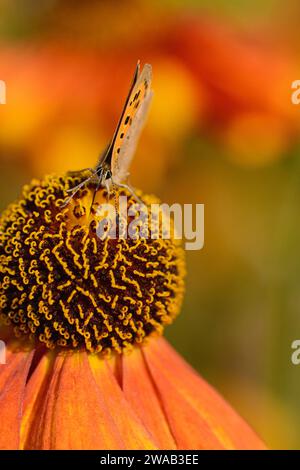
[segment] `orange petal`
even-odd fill
[[[160,338],[152,341],[142,350],[156,385],[170,426],[179,448],[186,449],[218,449],[222,448],[251,449],[264,449],[265,447],[262,442],[250,428],[212,387],[207,384],[173,349],[164,339]]]
[[[99,389],[112,414],[112,416],[117,428],[122,436],[126,450],[147,449],[156,449],[158,445],[143,424],[130,405],[126,400],[121,388],[112,370],[113,361],[107,361],[95,356],[89,356],[89,359],[92,366]]]
[[[6,364],[0,365],[0,420],[1,424],[0,445],[0,450],[19,449],[20,429],[22,412],[26,381],[34,352],[14,352],[7,350]]]
[[[144,425],[155,439],[158,444],[160,449],[176,449],[176,444],[172,435],[157,393],[155,384],[152,378],[140,349],[136,348],[130,355],[123,357],[123,367],[122,388],[126,399],[130,404]]]
[[[31,392],[27,397],[27,410],[35,410],[34,417],[27,429],[25,423],[24,441],[27,435],[26,447],[33,449],[74,449],[78,450],[103,449],[124,449],[124,443],[117,429],[105,402],[97,386],[88,362],[86,353],[74,353],[66,356],[56,356],[51,372],[41,388],[39,394],[33,393],[37,384],[42,384],[41,376],[45,377],[47,366],[45,362],[41,361],[30,380],[29,385]]]
[[[40,415],[45,396],[47,395],[50,379],[49,375],[52,371],[54,359],[53,355],[50,353],[43,355],[34,371],[27,384],[26,389],[24,403],[24,407],[22,419],[20,445],[20,449],[34,449],[36,444],[35,439],[35,433],[32,432],[35,425],[36,417]]]

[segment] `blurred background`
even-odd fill
[[[204,250],[187,252],[188,270],[187,291],[182,313],[167,331],[167,337],[180,353],[249,421],[271,448],[300,448],[300,366],[291,365],[291,341],[300,338],[300,252],[298,246],[300,231],[300,107],[291,104],[291,82],[300,78],[300,39],[299,24],[300,5],[297,0],[246,0],[242,2],[221,0],[155,0],[89,1],[69,0],[0,0],[0,78],[7,84],[7,104],[0,107],[0,210],[19,195],[22,185],[34,177],[92,166],[112,135],[138,58],[153,65],[155,99],[131,171],[131,180],[134,185],[157,195],[165,202],[205,203],[205,245]]]

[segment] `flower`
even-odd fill
[[[1,338],[7,343],[7,364],[0,367],[0,418],[2,425],[0,449],[223,449],[264,448],[264,444],[247,425],[213,389],[205,383],[161,337],[165,325],[169,324],[179,312],[184,290],[185,267],[183,250],[175,238],[159,239],[127,239],[98,236],[97,224],[104,220],[95,208],[101,207],[110,196],[99,190],[92,205],[93,185],[82,188],[67,206],[62,207],[67,188],[81,181],[79,177],[49,177],[24,187],[22,198],[7,209],[1,218],[0,269],[0,304],[2,321]],[[138,192],[146,207],[157,199]],[[126,191],[115,192],[116,200]],[[129,206],[134,205],[134,198],[129,196]]]
[[[0,416],[3,428],[0,437],[0,449],[203,449],[263,449],[264,445],[251,429],[213,389],[191,369],[163,338],[151,340],[146,346],[136,347],[132,353],[106,359],[84,352],[62,355],[51,352],[8,352],[8,364],[0,367]]]
[[[1,267],[0,307],[2,319],[13,326],[16,336],[27,335],[32,340],[36,339],[52,349],[58,346],[71,349],[83,347],[88,351],[109,353],[111,349],[120,353],[135,343],[141,343],[152,331],[162,332],[162,326],[169,323],[179,311],[183,295],[184,253],[177,241],[157,239],[110,238],[100,239],[95,231],[101,218],[94,209],[89,213],[93,191],[89,188],[83,191],[80,198],[75,198],[62,210],[66,185],[74,186],[79,180],[71,177],[66,181],[62,178],[48,177],[43,181],[34,181],[24,188],[22,199],[8,208],[2,219],[2,241],[0,251]],[[106,201],[103,190],[98,192],[95,205]],[[143,195],[145,202],[149,204],[155,199]],[[129,210],[135,202],[131,196]]]

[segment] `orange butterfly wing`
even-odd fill
[[[137,146],[138,140],[144,125],[153,93],[151,89],[152,71],[152,66],[146,63],[140,75],[135,76],[136,80],[133,84],[131,92],[127,99],[126,105],[124,110],[118,127],[113,142],[111,162],[111,168],[113,180],[117,183],[121,183],[125,179],[128,174],[128,170]]]

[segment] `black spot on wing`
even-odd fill
[[[140,89],[135,95],[133,99],[133,102],[137,100],[140,95],[141,91]]]

